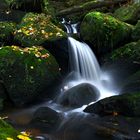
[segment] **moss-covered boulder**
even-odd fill
[[[1,11],[5,10],[9,8],[10,4],[12,1],[13,0],[1,0],[0,3],[0,11]]]
[[[5,46],[1,48],[0,49],[0,76],[4,84],[4,86],[10,98],[17,106],[20,105],[24,104],[36,99],[45,90],[47,94],[47,89],[58,77],[60,73],[59,72],[59,68],[55,59],[49,52],[41,47],[34,47],[22,49],[16,46]]]
[[[37,12],[41,13],[44,8],[47,9],[48,12],[50,5],[49,7],[48,0],[4,0],[7,5],[8,5],[10,9],[14,9],[28,12]]]
[[[19,132],[14,129],[11,125],[7,124],[4,120],[0,119],[0,139],[3,140],[18,140],[17,135],[18,137]]]
[[[94,113],[98,114],[102,116],[109,115],[119,115],[135,117],[140,117],[140,92],[137,93],[125,94],[111,97],[103,99],[99,101],[94,104],[90,105],[84,110],[85,112]]]
[[[1,44],[6,44],[12,42],[13,35],[15,28],[15,23],[6,21],[0,21],[0,44],[3,45]]]
[[[121,92],[123,93],[127,92],[128,93],[136,92],[140,92],[140,71],[138,71],[128,77],[123,83],[122,86]]]
[[[16,40],[21,44],[24,46],[40,45],[44,43],[45,41],[52,40],[56,40],[62,38],[67,35],[63,32],[63,30],[59,28],[51,22],[50,16],[46,16],[43,14],[37,14],[30,13],[26,14],[21,23],[17,26],[17,30],[14,32],[15,36],[15,40]]]
[[[126,61],[124,60],[130,61],[134,63],[139,63],[140,61],[140,41],[136,42],[132,42],[125,45],[124,46],[113,51],[110,56],[110,59],[114,61],[121,60]]]
[[[131,34],[132,26],[123,22],[120,21],[109,15],[103,13],[97,12],[91,12],[86,15],[81,24],[80,31],[82,38],[87,42],[93,45],[94,49],[99,53],[103,53],[113,49],[113,48],[118,47],[129,39]]]
[[[124,22],[131,23],[129,24],[133,24],[137,23],[137,22],[140,18],[140,3],[133,3],[135,4],[121,6],[120,8],[115,11],[114,16],[120,20]]]
[[[136,41],[139,40],[140,40],[140,19],[135,26],[133,31],[132,32],[132,39]]]

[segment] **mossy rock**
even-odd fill
[[[125,45],[124,46],[113,51],[110,56],[110,59],[114,61],[120,60],[124,59],[122,60],[132,61],[134,62],[135,60],[135,63],[139,63],[140,61],[140,41],[136,42],[132,42]]]
[[[48,13],[49,6],[50,7],[48,3],[47,5],[48,1],[49,0],[4,0],[6,1],[6,5],[7,3],[11,9],[13,9],[29,12],[36,12],[41,13],[44,8],[46,8]]]
[[[90,105],[84,110],[85,112],[94,113],[98,114],[102,116],[111,115],[120,115],[132,117],[140,117],[140,92],[136,93],[126,94],[115,96],[114,96],[107,98],[103,99],[99,101],[94,104]]]
[[[0,44],[5,44],[9,42],[12,42],[13,35],[15,28],[16,24],[15,26],[15,23],[6,21],[0,21]]]
[[[129,93],[136,92],[140,92],[140,71],[138,71],[128,77],[124,82],[122,86],[121,92],[124,93],[125,92]]]
[[[11,125],[7,124],[4,120],[0,119],[0,139],[3,140],[10,140],[11,137],[11,140],[13,139],[14,140],[18,140],[17,135],[18,137],[19,132],[14,129]]]
[[[22,49],[16,46],[5,46],[1,48],[0,49],[0,76],[4,84],[4,86],[10,98],[17,106],[22,105],[31,101],[36,100],[41,93],[45,90],[47,93],[47,88],[60,76],[59,69],[59,68],[55,59],[49,52],[41,47],[34,47]]]
[[[140,19],[135,26],[133,31],[132,34],[132,39],[135,41],[140,40]]]
[[[116,10],[114,14],[115,17],[124,22],[126,22],[132,24],[138,23],[137,22],[140,18],[140,3],[136,3],[129,5],[125,5]]]
[[[85,41],[93,45],[93,49],[97,51],[99,53],[105,53],[119,46],[119,45],[124,43],[130,39],[130,37],[133,26],[130,25],[120,21],[109,15],[103,13],[97,12],[91,12],[86,15],[81,24],[80,31],[81,35],[84,40]]]
[[[2,11],[8,9],[13,0],[1,0],[0,3],[0,11]]]
[[[24,46],[27,46],[40,45],[44,43],[46,41],[56,40],[62,38],[66,36],[66,35],[63,30],[59,28],[51,22],[50,16],[46,16],[43,14],[37,14],[30,13],[26,14],[21,23],[17,26],[17,30],[14,32],[15,36],[15,40],[16,40],[21,44]]]

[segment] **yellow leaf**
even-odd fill
[[[7,137],[6,140],[15,140],[13,138]]]
[[[31,140],[28,136],[20,135],[18,135],[17,138],[21,140]]]

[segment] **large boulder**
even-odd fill
[[[83,40],[92,45],[93,45],[93,49],[97,51],[99,53],[106,53],[116,47],[119,47],[119,45],[124,43],[128,41],[130,39],[131,33],[133,27],[130,25],[120,21],[109,15],[103,13],[97,12],[91,12],[86,15],[81,24],[80,30],[81,36],[83,39]]]
[[[29,102],[35,99],[47,88],[59,77],[59,68],[55,59],[49,52],[41,47],[34,47],[22,49],[16,46],[5,46],[0,48],[0,76],[6,90],[9,95],[10,99],[18,106]]]
[[[140,117],[140,111],[139,113],[140,107],[140,94],[139,92],[137,93],[126,94],[115,96],[114,96],[107,98],[103,99],[99,101],[94,104],[88,106],[84,111],[90,113],[94,113],[102,116],[111,115],[119,115],[133,117]]]
[[[50,16],[46,16],[43,14],[39,14],[29,13],[25,15],[21,22],[17,27],[17,29],[14,33],[15,37],[15,40],[23,46],[29,46],[36,45],[40,45],[45,43],[45,41],[60,40],[58,39],[64,38],[66,37],[66,33],[61,29],[59,28],[51,22],[51,20]]]
[[[13,35],[15,28],[15,23],[6,21],[0,21],[0,44],[3,45],[8,43],[12,43],[13,39]]]
[[[59,113],[55,111],[48,107],[41,107],[36,110],[30,123],[30,124],[34,129],[34,127],[37,128],[41,129],[41,130],[46,132],[46,131],[50,133],[51,131],[56,129],[62,120],[62,119]]]
[[[65,91],[64,92],[60,98],[58,98],[58,102],[63,105],[65,106],[74,107],[79,107],[83,105],[89,104],[89,103],[97,100],[100,95],[100,93],[98,89],[94,86],[90,84],[86,83],[82,83],[82,84],[77,85]]]
[[[114,16],[120,20],[124,22],[131,23],[129,24],[133,24],[137,23],[137,22],[140,18],[140,3],[136,3],[132,4],[128,5],[129,4],[120,7],[120,8],[115,11]]]
[[[140,19],[135,26],[133,31],[132,32],[132,39],[136,41],[139,40],[140,40]]]

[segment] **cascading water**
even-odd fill
[[[99,99],[100,99],[111,96],[117,94],[113,91],[112,93],[113,82],[110,76],[101,70],[101,69],[95,55],[94,54],[90,48],[86,43],[78,41],[71,37],[68,37],[69,50],[70,62],[70,76],[68,76],[68,80],[64,83],[64,87],[61,94],[58,99],[64,98],[63,97],[64,91],[68,90],[73,87],[79,84],[84,83],[89,83],[98,89],[100,93]],[[65,26],[69,34],[76,33],[77,33],[76,26],[72,25],[64,23],[66,22],[63,18],[63,23]]]

